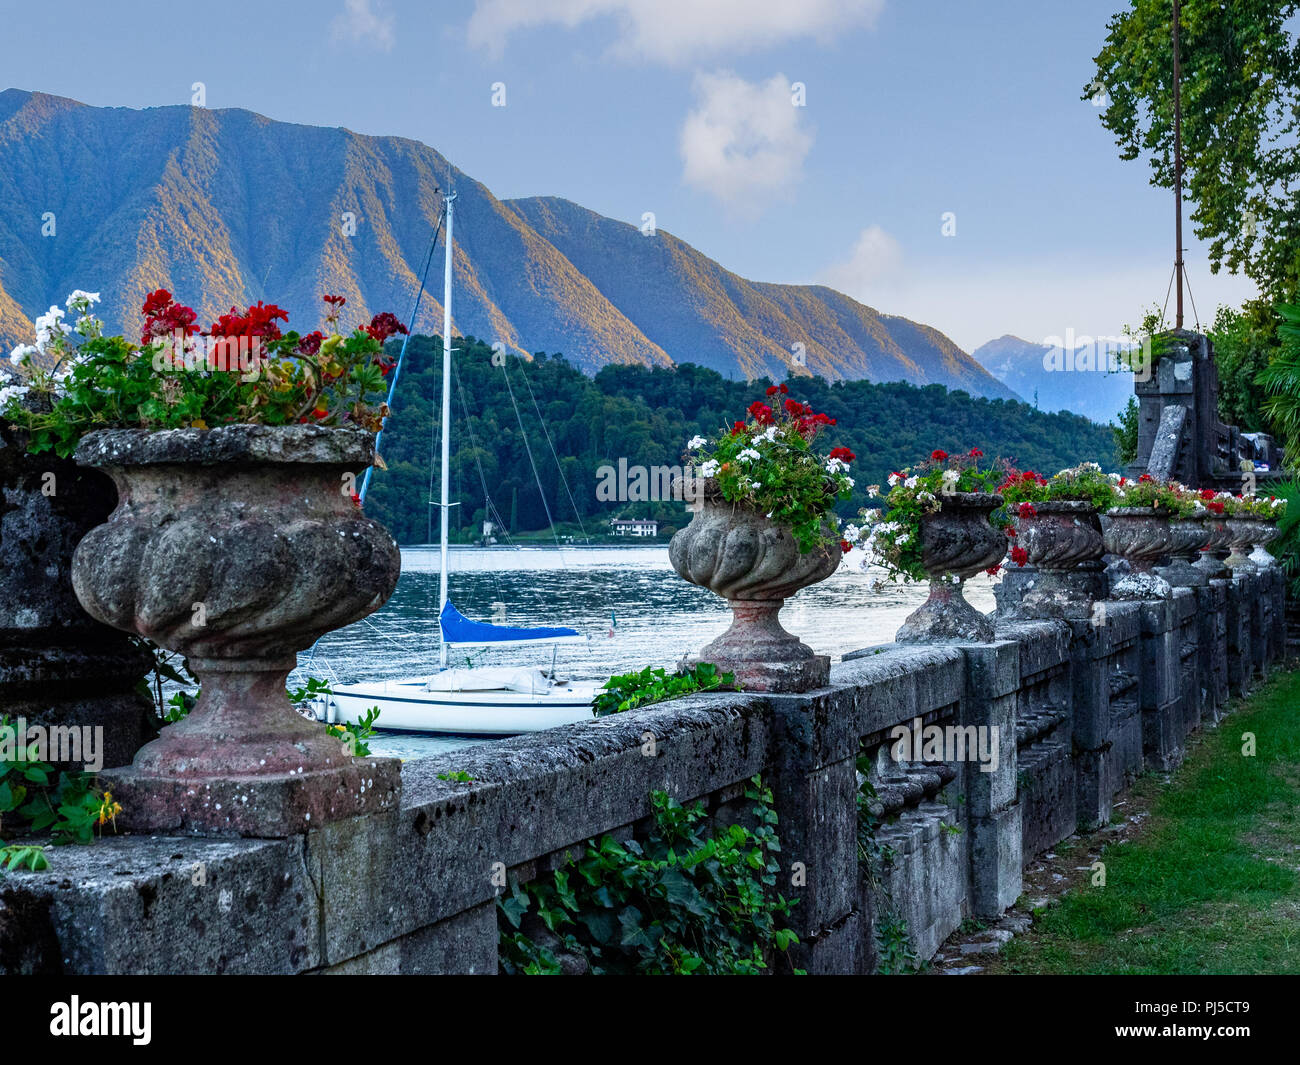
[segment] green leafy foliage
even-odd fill
[[[1208,242],[1212,268],[1246,273],[1274,300],[1294,291],[1300,272],[1300,216],[1293,191],[1300,176],[1300,156],[1294,147],[1300,113],[1300,49],[1289,24],[1299,6],[1292,0],[1184,0],[1180,27],[1182,70],[1181,104],[1186,187],[1197,237]],[[1082,96],[1100,105],[1101,123],[1114,134],[1122,159],[1147,159],[1153,186],[1173,188],[1172,7],[1170,0],[1132,0],[1108,22],[1106,42],[1096,58],[1096,72]]]
[[[1117,458],[1121,466],[1128,466],[1136,461],[1138,445],[1139,405],[1135,396],[1131,396],[1126,405],[1117,417],[1117,422],[1111,426],[1114,435]]]
[[[98,829],[111,821],[122,810],[110,794],[99,789],[92,774],[58,769],[37,757],[38,750],[26,746],[26,737],[16,737],[12,758],[0,760],[0,833],[11,839],[49,835],[55,845],[92,842]],[[0,837],[0,870],[45,868],[48,864],[42,847],[30,845],[7,845]],[[0,717],[0,729],[12,735],[13,727],[7,717]]]
[[[720,673],[712,663],[699,663],[692,667],[669,674],[665,669],[648,667],[638,672],[614,676],[601,687],[593,702],[593,713],[597,718],[701,691],[735,688],[735,678],[732,672]]]
[[[752,508],[778,525],[788,527],[801,553],[836,547],[840,541],[838,522],[831,510],[838,501],[848,501],[854,483],[847,471],[855,456],[847,448],[837,447],[822,455],[814,447],[814,440],[833,419],[788,396],[787,384],[767,388],[768,398],[777,403],[776,409],[759,399],[749,406],[746,421],[738,421],[709,440],[697,436],[691,442],[700,475],[715,478],[723,500]]]
[[[777,889],[780,847],[771,792],[755,777],[746,788],[754,828],[736,823],[710,832],[703,802],[681,805],[662,792],[653,792],[651,825],[645,840],[617,841],[610,835],[586,843],[583,855],[549,877],[524,885],[512,880],[509,892],[498,899],[501,967],[508,974],[557,974],[562,968],[555,949],[538,943],[520,929],[529,917],[559,941],[559,952],[583,957],[593,974],[695,975],[760,974],[772,970],[797,937],[784,925],[792,905]]]

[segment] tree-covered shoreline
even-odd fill
[[[613,517],[652,517],[678,528],[689,516],[682,503],[671,500],[598,500],[601,467],[680,467],[687,440],[733,423],[772,381],[729,381],[716,372],[686,362],[673,369],[611,364],[590,378],[560,356],[535,355],[532,361],[495,352],[473,337],[457,340],[454,353],[450,497],[461,504],[450,512],[454,540],[475,541],[486,516],[519,537],[549,529],[546,508],[563,531],[603,538]],[[854,495],[838,509],[847,517],[868,503],[867,485],[883,483],[890,472],[925,458],[936,448],[958,452],[978,445],[987,455],[1048,472],[1089,460],[1113,469],[1116,461],[1111,431],[1074,414],[1041,412],[1022,402],[977,398],[936,385],[920,388],[903,383],[829,382],[817,377],[788,378],[792,395],[837,419],[826,438],[856,453]],[[441,391],[441,344],[438,337],[411,337],[401,380],[380,446],[387,469],[375,471],[366,505],[370,515],[385,523],[400,543],[422,543],[437,538],[436,448]],[[497,511],[489,514],[484,506],[484,486]],[[544,504],[533,473],[534,463],[545,494]],[[527,446],[516,419],[516,406],[526,431]]]

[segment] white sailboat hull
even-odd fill
[[[321,721],[353,723],[377,705],[381,713],[376,725],[382,729],[468,735],[517,735],[593,719],[591,703],[598,688],[592,684],[565,683],[528,693],[500,689],[447,691],[427,691],[425,678],[416,679],[369,682],[333,686],[332,695],[318,700],[312,710]]]

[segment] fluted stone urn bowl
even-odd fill
[[[287,835],[334,818],[395,805],[401,778],[397,760],[351,758],[338,739],[293,711],[285,692],[286,677],[296,664],[296,655],[326,633],[373,613],[391,596],[400,571],[400,552],[386,529],[363,514],[351,497],[356,476],[374,462],[373,436],[360,430],[307,426],[234,425],[208,430],[109,430],[88,434],[75,452],[78,463],[105,471],[117,485],[119,503],[106,522],[88,533],[75,550],[72,578],[77,598],[94,618],[183,654],[202,688],[196,709],[138,752],[131,767],[111,781],[128,829],[226,835]]]
[[[788,528],[774,523],[752,507],[726,502],[714,478],[690,481],[686,488],[698,509],[691,521],[674,535],[669,546],[670,562],[681,577],[726,599],[734,617],[727,631],[687,659],[685,664],[714,663],[721,672],[734,672],[737,684],[750,691],[797,692],[824,686],[829,680],[829,656],[819,655],[781,626],[778,615],[784,601],[803,588],[823,580],[834,572],[842,559],[838,543],[802,553]]]
[[[1038,568],[1038,576],[1013,613],[1021,617],[1087,618],[1091,616],[1093,602],[1107,594],[1101,559],[1105,551],[1098,510],[1086,501],[1059,500],[1032,503],[1032,512],[1016,516],[1017,544],[1027,551],[1028,563]]]
[[[1230,553],[1223,563],[1234,575],[1254,573],[1258,568],[1256,564],[1249,556],[1257,537],[1262,531],[1257,527],[1263,523],[1250,518],[1230,518],[1227,522]]]
[[[896,636],[897,642],[933,642],[953,640],[988,642],[993,639],[993,623],[964,599],[963,586],[966,579],[999,563],[1007,553],[1007,536],[989,522],[991,515],[1003,505],[1003,496],[991,493],[952,492],[942,495],[940,509],[921,518],[922,562],[930,581],[929,597],[926,602],[906,619]]]
[[[1115,583],[1111,590],[1112,599],[1170,598],[1173,594],[1170,583],[1154,571],[1155,564],[1169,553],[1174,540],[1170,530],[1170,516],[1167,512],[1149,507],[1121,507],[1108,510],[1102,522],[1104,542],[1107,552],[1124,558],[1130,565],[1130,572]]]
[[[1256,566],[1258,570],[1266,570],[1277,565],[1276,559],[1265,549],[1267,544],[1272,542],[1280,535],[1280,531],[1276,523],[1263,519],[1252,520],[1254,540],[1253,538],[1254,549],[1248,557]]]
[[[1170,564],[1158,568],[1159,574],[1173,587],[1207,586],[1209,578],[1195,564],[1202,550],[1208,547],[1216,535],[1209,520],[1210,514],[1205,510],[1170,520],[1171,545],[1169,550]]]
[[[1206,545],[1200,551],[1194,567],[1209,580],[1229,578],[1230,574],[1218,556],[1222,552],[1226,552],[1229,548],[1232,534],[1226,517],[1209,512],[1205,520],[1208,537]]]

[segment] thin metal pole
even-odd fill
[[[1174,148],[1176,229],[1176,247],[1175,268],[1177,280],[1176,328],[1182,330],[1184,323],[1184,305],[1183,301],[1184,275],[1182,232],[1182,204],[1183,166],[1182,151],[1180,78],[1181,74],[1180,39],[1180,0],[1173,0],[1173,78]]]
[[[455,193],[449,193],[445,203],[447,229],[445,250],[443,335],[442,339],[443,359],[443,388],[441,413],[442,425],[441,450],[439,619],[448,600],[448,542],[450,422],[451,362],[453,224]],[[447,667],[447,646],[440,629],[440,644],[439,659],[441,668]]]

